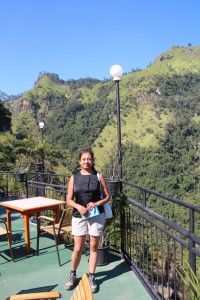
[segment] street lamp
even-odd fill
[[[116,97],[117,115],[117,127],[118,145],[118,170],[119,178],[121,181],[122,177],[122,153],[121,136],[121,132],[120,113],[120,105],[119,86],[119,81],[120,81],[123,74],[123,70],[121,66],[119,65],[113,65],[110,69],[110,74],[113,80],[116,84]]]
[[[43,142],[44,128],[45,125],[44,122],[40,122],[39,125],[40,128],[42,133],[42,170],[44,173],[44,153]]]
[[[43,129],[45,124],[43,123],[45,122],[41,122],[40,121],[39,126],[42,131],[42,143],[43,141]]]
[[[119,81],[120,81],[123,74],[123,70],[121,66],[119,65],[115,65],[110,68],[110,74],[113,79],[114,82],[115,80],[116,86],[116,96],[117,116],[117,126],[118,146],[118,171],[120,182],[120,192],[122,192],[122,181],[121,183],[122,177],[122,155],[121,136],[121,132],[120,113],[120,106],[119,87]],[[120,210],[120,220],[122,225],[121,228],[121,249],[124,249],[124,239],[125,233],[124,235],[125,230],[124,229],[125,219],[125,215],[123,211],[124,210]]]

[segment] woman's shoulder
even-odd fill
[[[72,175],[73,177],[77,176],[81,174],[80,171],[75,171]]]
[[[78,176],[79,178],[79,175],[81,175],[80,171],[77,171],[73,173],[71,177],[75,180]]]

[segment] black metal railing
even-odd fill
[[[190,276],[192,270],[200,281],[200,207],[182,201],[159,193],[137,185],[127,181],[122,181],[123,191],[111,199],[114,212],[114,218],[108,221],[107,234],[111,242],[111,250],[120,253],[129,263],[131,267],[146,287],[153,299],[181,299],[185,300],[190,299],[188,289],[193,291],[195,296],[195,289],[189,285],[189,280],[183,273],[185,268]],[[27,189],[26,194],[29,197],[42,195],[48,197],[62,200],[66,200],[67,186],[70,175],[30,172],[27,176],[27,181],[19,184]],[[9,179],[14,175],[10,173],[6,174],[0,172],[0,176],[3,176],[6,193],[9,194]],[[189,288],[187,288],[186,282],[188,282]]]
[[[50,198],[58,199],[61,200],[66,201],[67,186],[70,175],[57,174],[47,173],[30,173],[35,176],[34,177],[30,177],[27,181],[27,185],[28,193],[27,192],[28,197],[39,196],[41,195]]]
[[[21,197],[29,197],[38,196],[42,195],[48,197],[62,200],[66,201],[66,195],[67,185],[70,175],[56,174],[50,173],[34,172],[20,173],[16,173],[12,171],[0,171],[0,197],[12,195],[17,195]]]
[[[188,275],[190,274],[191,270],[196,274],[197,278],[200,279],[200,207],[192,205],[171,197],[156,192],[126,181],[122,181],[127,198],[127,205],[122,212],[123,231],[122,233],[123,247],[121,250],[129,261],[133,269],[146,285],[153,297],[157,299],[189,299],[188,290],[185,283],[188,279],[183,280],[183,268],[188,269]],[[194,294],[197,292],[190,286],[189,289],[193,289]],[[189,264],[189,269],[187,263]]]
[[[20,182],[18,180],[15,172],[11,171],[8,171],[0,170],[0,197],[7,197],[13,195],[21,196],[22,197],[26,196],[27,191],[26,180]],[[24,178],[26,179],[26,177]]]

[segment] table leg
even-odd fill
[[[40,212],[38,213],[36,213],[37,223],[37,235],[38,233],[40,237],[41,234],[40,233],[40,220],[37,218],[40,216]]]
[[[6,210],[7,218],[7,224],[8,230],[10,233],[8,236],[8,241],[11,246],[12,242],[12,234],[11,219],[11,210],[7,208]]]
[[[22,215],[24,216],[24,231],[25,237],[26,251],[27,256],[30,252],[30,237],[29,222],[29,215],[27,214]]]

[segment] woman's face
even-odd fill
[[[94,161],[91,154],[87,152],[84,152],[82,155],[80,160],[79,161],[80,165],[82,169],[91,169],[94,162]]]

